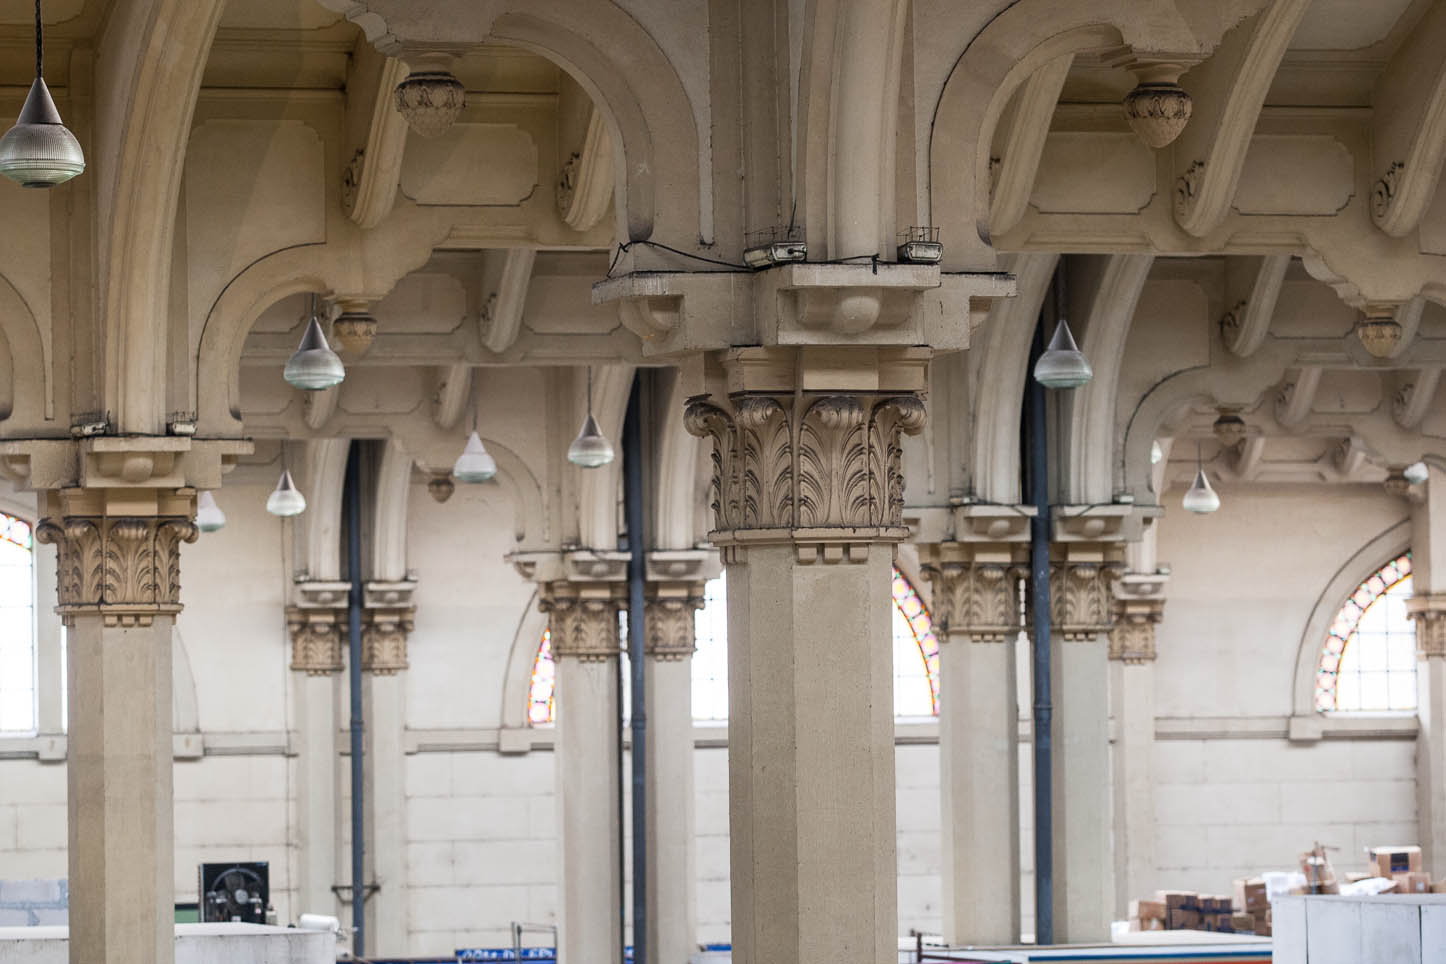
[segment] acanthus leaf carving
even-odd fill
[[[1059,563],[1050,566],[1051,617],[1056,631],[1066,640],[1088,641],[1111,630],[1114,625],[1111,585],[1124,567],[1111,563]]]
[[[658,598],[648,600],[645,605],[646,619],[646,652],[648,656],[663,660],[678,660],[692,655],[695,649],[695,614],[705,603],[701,594],[682,597]]]
[[[36,539],[57,546],[57,595],[61,612],[96,606],[116,618],[180,611],[180,543],[196,541],[198,530],[190,518],[170,516],[110,517],[95,515],[45,519],[37,526]]]
[[[935,622],[945,634],[967,635],[973,642],[1004,642],[1016,635],[1020,629],[1014,579],[1010,577],[1010,569],[1001,563],[946,563],[925,568],[925,573],[933,588],[933,614]]]
[[[799,490],[798,523],[800,527],[848,526],[869,526],[869,477],[863,407],[857,397],[840,395],[820,397],[807,410],[801,423],[799,449]]]
[[[548,583],[543,588],[539,604],[541,610],[549,615],[549,629],[552,653],[556,659],[573,658],[586,662],[616,658],[620,651],[618,624],[619,603],[610,596],[606,598],[582,597],[575,595],[575,587]]]

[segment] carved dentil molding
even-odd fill
[[[1090,641],[1114,628],[1112,585],[1124,567],[1116,563],[1054,563],[1050,569],[1051,614],[1054,631],[1067,641]]]
[[[998,563],[945,563],[925,567],[924,574],[932,584],[932,616],[947,638],[965,634],[974,642],[1003,642],[1013,638],[1020,630],[1014,574],[1008,566]]]
[[[797,530],[854,529],[860,541],[896,541],[904,537],[901,437],[923,430],[925,406],[917,394],[865,394],[805,393],[800,400],[789,394],[738,393],[730,397],[726,407],[703,395],[688,400],[684,423],[692,434],[713,439],[711,495],[716,525],[714,542],[725,543],[745,532],[739,541],[809,543],[809,534]]]
[[[43,519],[35,530],[38,541],[57,546],[58,612],[67,619],[78,613],[100,612],[108,625],[149,625],[156,614],[173,614],[180,611],[180,544],[195,541],[199,532],[188,515],[143,516],[68,515]]]

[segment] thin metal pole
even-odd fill
[[[352,919],[355,930],[353,957],[365,957],[365,838],[364,731],[361,622],[362,608],[360,447],[358,441],[351,441],[345,475],[345,499],[347,515],[347,551],[350,586],[348,612],[349,651],[351,806],[351,885]]]
[[[628,614],[629,664],[631,676],[631,760],[632,780],[633,928],[634,964],[645,964],[648,960],[647,929],[647,833],[646,752],[645,555],[644,470],[642,424],[642,374],[635,375],[626,414],[623,434],[625,515],[629,552],[628,569]]]
[[[1041,312],[1036,328],[1029,363],[1026,433],[1029,497],[1037,512],[1031,522],[1030,600],[1034,630],[1032,643],[1034,847],[1035,865],[1035,941],[1040,946],[1054,943],[1053,894],[1052,742],[1050,544],[1051,523],[1048,484],[1048,447],[1045,388],[1032,375],[1035,363],[1045,350],[1046,338],[1046,313]],[[1062,305],[1062,278],[1064,259],[1060,259],[1052,300],[1057,312]]]

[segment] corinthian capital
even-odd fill
[[[1123,568],[1122,564],[1103,562],[1068,562],[1052,564],[1050,573],[1051,613],[1054,630],[1066,640],[1088,641],[1110,631],[1114,625],[1111,587]]]
[[[663,660],[677,660],[691,656],[695,649],[695,615],[704,605],[703,584],[697,583],[675,592],[676,587],[649,585],[649,595],[645,603],[646,621],[646,654],[653,658]]]
[[[599,661],[616,658],[620,651],[619,624],[622,584],[614,583],[580,584],[572,583],[546,583],[540,589],[539,604],[542,611],[548,614],[552,654],[556,659],[573,658],[583,661]]]
[[[1446,659],[1446,595],[1419,595],[1407,601],[1407,612],[1415,622],[1417,652],[1420,659]]]
[[[121,497],[115,492],[72,490],[48,495],[48,514],[36,528],[36,539],[57,546],[57,611],[66,617],[87,611],[102,614],[108,624],[149,624],[156,614],[173,614],[180,611],[180,544],[196,540],[198,532],[193,522],[194,496],[189,492],[152,491]]]
[[[933,587],[932,612],[935,622],[948,635],[967,635],[973,642],[1004,642],[1018,634],[1020,625],[1014,578],[1009,565],[997,562],[942,562],[925,566],[924,573]]]

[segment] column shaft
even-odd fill
[[[1072,640],[1060,635],[1053,638],[1053,687],[1054,875],[1055,941],[1063,943],[1108,941],[1114,901],[1109,723],[1109,666],[1105,635]]]
[[[1427,866],[1446,855],[1446,594],[1421,594],[1409,601],[1408,606],[1415,620],[1418,657],[1418,716],[1420,721],[1416,755],[1419,838]]]
[[[369,799],[367,853],[370,865],[369,880],[379,886],[368,902],[368,949],[375,956],[401,956],[408,952],[408,919],[406,882],[406,802],[404,782],[404,679],[401,675],[368,673],[363,679],[367,698],[366,757],[366,780]]]
[[[1156,653],[1156,627],[1163,615],[1164,600],[1161,591],[1166,577],[1156,574],[1127,574],[1115,585],[1117,621],[1109,636],[1111,714],[1116,728],[1111,758],[1114,817],[1114,916],[1124,920],[1130,900],[1155,892],[1155,818],[1152,769],[1155,719],[1154,664]]]
[[[337,880],[338,834],[338,757],[336,741],[339,725],[336,713],[336,677],[328,675],[300,675],[295,678],[295,700],[299,744],[297,794],[300,851],[298,863],[298,912],[336,915],[339,910],[336,896],[331,888]]]

